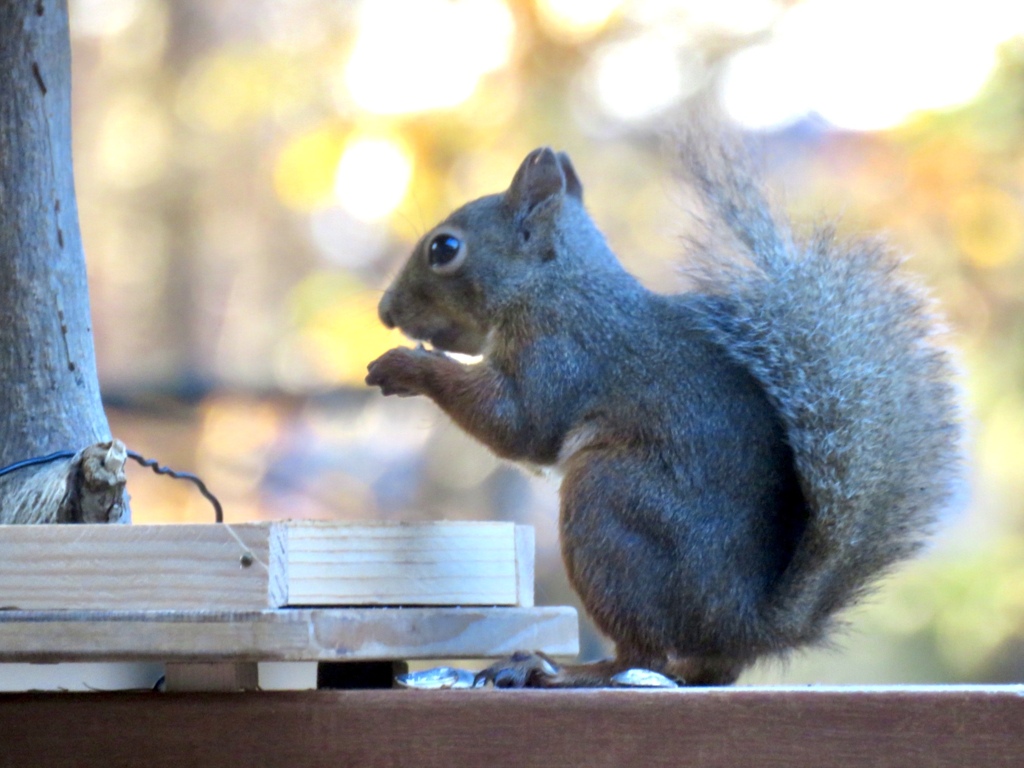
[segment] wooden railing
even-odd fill
[[[1024,686],[991,687],[823,688],[750,688],[653,691],[419,691],[397,690],[211,693],[29,693],[0,695],[0,766],[234,766],[431,767],[672,766],[784,768],[838,768],[870,766],[901,768],[979,768],[1024,765]]]

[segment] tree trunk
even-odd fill
[[[66,0],[0,0],[0,468],[63,450],[77,455],[0,474],[0,522],[128,521],[128,509],[123,491],[124,446],[111,439],[100,397],[92,339],[88,292],[72,170],[70,122],[70,45]]]

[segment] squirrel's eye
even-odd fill
[[[460,266],[465,257],[465,246],[459,238],[450,233],[442,233],[435,236],[428,245],[428,262],[432,270],[443,273],[452,272]]]

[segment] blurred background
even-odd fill
[[[965,395],[972,413],[969,482],[926,555],[898,572],[851,620],[835,651],[813,651],[745,675],[746,682],[887,682],[1020,681],[1024,664],[1024,3],[995,0],[802,0],[80,0],[71,0],[76,177],[101,379],[113,431],[133,448],[175,468],[197,471],[223,500],[229,522],[269,518],[374,519],[504,519],[537,526],[539,603],[575,604],[558,556],[556,487],[497,461],[457,430],[427,401],[385,399],[362,384],[367,362],[404,339],[380,326],[374,309],[384,287],[419,235],[465,200],[505,188],[523,155],[542,143],[569,151],[583,180],[589,208],[628,268],[659,290],[673,287],[685,216],[672,173],[670,131],[682,107],[696,96],[718,100],[732,120],[753,133],[778,202],[804,222],[824,212],[847,231],[878,230],[902,250],[942,303],[963,359]],[[128,481],[137,523],[207,521],[212,513],[192,487],[135,470]],[[599,657],[608,650],[587,625],[583,657]]]

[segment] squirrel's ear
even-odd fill
[[[546,200],[567,190],[566,177],[558,158],[550,148],[545,147],[534,150],[526,157],[518,169],[505,197],[515,209],[528,213]]]
[[[583,187],[568,155],[564,152],[558,152],[557,158],[565,179],[566,192],[573,197],[582,203],[583,195]]]

